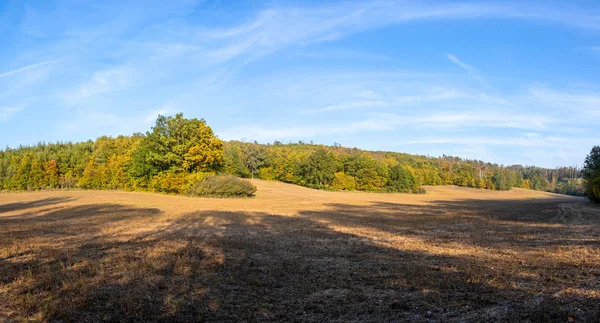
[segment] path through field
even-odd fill
[[[453,187],[429,187],[425,195],[325,192],[280,183],[255,180],[257,196],[251,199],[207,199],[124,192],[74,191],[0,194],[0,321],[221,321],[225,322],[306,321],[328,322],[345,321],[524,321],[600,321],[600,210],[583,199],[521,189],[499,192]]]

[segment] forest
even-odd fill
[[[146,134],[136,133],[130,136],[100,137],[94,141],[45,143],[0,150],[0,189],[10,191],[52,189],[86,189],[142,191],[182,194],[209,175],[227,174],[245,178],[253,178],[290,183],[318,189],[333,190],[420,193],[424,192],[423,186],[436,185],[450,185],[495,190],[506,190],[516,187],[573,195],[583,195],[585,188],[582,171],[573,167],[564,167],[553,169],[517,165],[507,166],[450,156],[432,157],[394,152],[371,151],[343,147],[337,143],[331,146],[300,142],[294,143],[277,142],[265,144],[235,141],[224,142],[217,137],[203,119],[185,119],[182,113],[174,116],[159,116],[154,126]]]

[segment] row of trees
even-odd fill
[[[310,187],[339,190],[393,191],[400,192],[420,192],[422,185],[450,185],[497,190],[507,190],[513,187],[550,191],[564,194],[581,195],[583,190],[581,171],[573,167],[550,169],[517,165],[506,167],[495,164],[449,156],[436,158],[392,152],[374,152],[345,148],[337,144],[333,146],[314,145],[301,142],[297,143],[283,144],[277,142],[265,145],[235,141],[224,143],[224,172],[243,177],[257,176],[267,180],[276,180]]]
[[[582,173],[574,168],[545,169],[518,165],[507,167],[475,160],[468,160],[450,156],[436,158],[390,152],[374,152],[341,147],[341,145],[327,146],[302,143],[282,144],[278,142],[264,145],[236,141],[224,142],[217,138],[204,120],[184,118],[182,114],[171,117],[159,116],[154,127],[145,134],[135,134],[131,136],[103,137],[88,142],[44,144],[0,151],[0,190],[29,190],[62,188],[111,189],[181,193],[209,174],[223,173],[248,178],[258,177],[267,180],[274,180],[322,189],[403,192],[422,192],[422,185],[452,185],[497,190],[505,190],[516,187],[553,191],[570,194],[580,194],[583,190]]]
[[[173,117],[159,116],[154,127],[144,135],[120,136],[116,138],[101,137],[94,141],[71,143],[40,144],[33,146],[0,151],[0,188],[6,190],[28,190],[66,188],[99,189],[116,189],[173,193],[184,193],[189,186],[198,182],[207,174],[213,174],[219,171],[223,162],[223,142],[216,137],[204,120],[194,119],[185,119],[181,113]]]

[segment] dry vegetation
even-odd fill
[[[433,187],[424,195],[407,195],[322,192],[274,182],[253,181],[259,187],[256,198],[231,200],[178,197],[138,193],[82,191],[0,194],[0,317],[7,321],[326,321],[600,321],[600,210],[581,199],[520,189],[498,192],[449,187]]]

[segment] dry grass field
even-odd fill
[[[97,321],[212,321],[235,322],[295,321],[323,322],[456,321],[559,322],[600,321],[600,209],[578,198],[520,189],[498,192],[452,187],[431,187],[425,195],[326,192],[273,182],[253,181],[259,187],[255,199],[206,199],[108,191],[67,191],[0,194],[0,321],[92,322]]]

